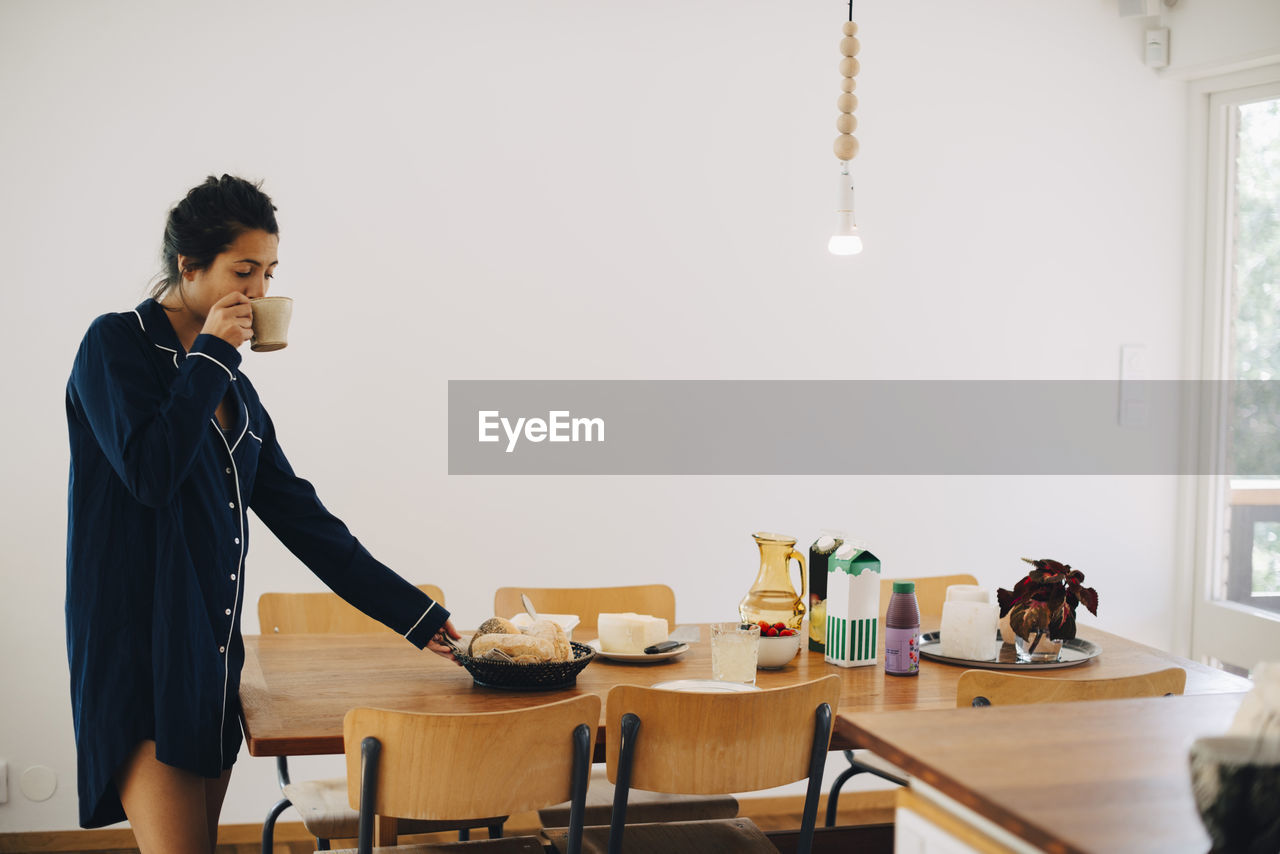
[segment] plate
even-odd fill
[[[998,636],[992,641],[998,655],[995,660],[985,661],[948,657],[940,654],[940,632],[930,632],[922,635],[919,651],[921,656],[939,662],[974,668],[1006,670],[1031,670],[1058,669],[1079,665],[1099,655],[1102,649],[1096,644],[1079,638],[1063,641],[1059,660],[1043,662],[1018,662],[1015,647],[1011,644],[1002,644]]]
[[[685,643],[667,652],[651,654],[616,653],[603,651],[597,638],[587,642],[587,645],[593,649],[599,657],[616,661],[630,663],[647,663],[669,659],[680,655],[689,650],[689,645]]]
[[[743,693],[761,691],[759,687],[751,684],[711,680],[691,679],[658,682],[650,687],[657,689],[686,692],[711,693]]]

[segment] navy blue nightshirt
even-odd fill
[[[341,597],[423,648],[450,614],[369,554],[340,521],[323,507],[310,483],[295,475],[253,386],[240,370],[240,352],[216,336],[200,335],[185,353],[162,306],[150,299],[135,310],[96,318],[81,343],[67,388],[66,405],[70,444],[66,625],[77,748],[81,825],[93,828],[125,819],[112,777],[140,740],[154,739],[159,760],[213,779],[233,764],[240,745],[238,687],[244,652],[240,629],[247,534],[246,506],[252,510],[285,546]],[[214,411],[225,396],[235,413],[228,436],[220,430]]]

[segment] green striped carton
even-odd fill
[[[827,588],[826,644],[824,657],[827,662],[844,667],[852,667],[877,664],[882,640],[880,636],[879,609],[881,564],[874,554],[847,541],[828,561]]]

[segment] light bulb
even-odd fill
[[[862,240],[859,235],[857,226],[853,223],[851,212],[843,211],[838,214],[839,218],[839,223],[836,230],[829,239],[828,249],[831,254],[844,256],[859,254],[863,248]]]
[[[848,165],[846,161],[839,177],[839,189],[837,213],[838,221],[836,228],[829,240],[828,249],[831,254],[845,256],[858,254],[864,249],[853,214],[853,192],[852,179],[848,172]]]

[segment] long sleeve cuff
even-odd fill
[[[432,601],[414,625],[403,635],[419,649],[425,648],[428,643],[439,631],[450,617],[450,613],[440,604]]]
[[[234,381],[235,373],[241,363],[242,357],[238,349],[219,337],[207,334],[199,334],[195,340],[188,355],[211,360],[223,368]]]

